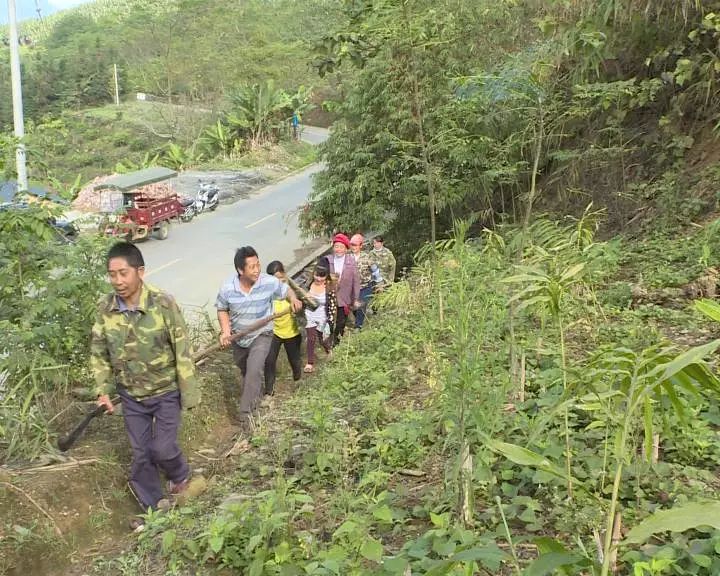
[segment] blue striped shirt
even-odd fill
[[[273,314],[273,300],[287,298],[288,286],[275,277],[261,272],[257,282],[253,285],[248,293],[242,292],[238,275],[234,274],[223,283],[218,293],[215,306],[220,311],[226,311],[230,314],[231,328],[233,333],[247,329],[250,325]],[[249,347],[258,335],[273,332],[273,321],[235,342],[240,347]]]

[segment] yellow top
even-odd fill
[[[291,314],[286,314],[274,320],[274,334],[280,338],[285,339],[289,339],[298,335],[299,331],[294,314],[290,313]],[[291,305],[287,300],[275,300],[273,304],[273,310],[274,314],[283,313],[290,309]]]

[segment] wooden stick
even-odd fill
[[[26,492],[20,488],[8,482],[0,482],[0,484],[10,489],[15,491],[23,496],[38,510],[47,518],[49,519],[52,524],[57,535],[67,544],[67,542],[64,537],[58,525],[52,516],[44,509]]]
[[[313,311],[318,308],[319,304],[316,299],[311,296],[302,288],[290,278],[288,276],[287,280],[289,287],[294,291],[296,295],[309,309]]]
[[[277,313],[257,321],[244,330],[231,335],[230,340],[233,342],[244,337],[253,332],[266,325],[270,322],[281,317],[291,313],[292,309]],[[193,360],[196,364],[203,359],[221,349],[220,343],[216,343],[205,348],[194,355]]]
[[[99,462],[99,458],[90,458],[88,459],[79,460],[73,459],[67,462],[63,462],[58,464],[41,466],[19,470],[12,473],[19,474],[28,474],[38,472],[42,472],[66,470],[69,469]]]

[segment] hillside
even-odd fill
[[[229,353],[218,353],[199,367],[205,403],[184,416],[182,442],[195,470],[208,478],[207,489],[164,512],[149,511],[140,534],[128,533],[127,518],[136,512],[124,488],[129,457],[119,418],[104,420],[86,435],[74,458],[59,457],[52,443],[83,411],[68,398],[76,382],[87,379],[87,323],[103,284],[105,239],[92,237],[62,248],[48,236],[45,213],[29,211],[25,218],[0,215],[0,324],[10,353],[0,360],[10,385],[0,386],[0,447],[9,465],[0,471],[0,500],[10,519],[0,529],[0,566],[13,576],[35,572],[55,576],[139,574],[289,576],[712,576],[720,575],[720,304],[720,152],[720,0],[369,0],[314,4],[258,0],[232,5],[213,1],[202,15],[195,1],[161,3],[155,15],[124,3],[116,21],[173,22],[195,32],[222,6],[235,16],[219,23],[218,34],[232,29],[241,14],[253,14],[274,62],[265,78],[260,47],[244,65],[262,81],[224,94],[226,105],[201,107],[215,121],[199,135],[189,127],[172,136],[189,156],[208,147],[219,165],[286,137],[288,113],[305,104],[307,93],[296,85],[308,60],[337,96],[330,139],[321,148],[322,169],[300,219],[310,235],[381,229],[402,270],[393,285],[373,294],[373,313],[362,330],[348,330],[339,345],[296,384],[283,361],[276,395],[264,400],[249,431],[237,425],[238,378]],[[153,114],[140,103],[125,106],[119,119],[111,107],[65,113],[58,119],[109,129],[115,121],[151,140],[163,129],[158,119],[190,108],[178,96],[222,101],[194,84],[194,60],[176,61],[172,44],[167,56],[137,59],[169,98]],[[317,48],[300,60],[273,16],[259,17],[268,6],[284,17],[306,9]],[[203,321],[191,329],[197,347],[218,336]],[[238,72],[219,62],[206,72],[222,84]],[[57,497],[57,484],[68,486],[67,499]]]
[[[48,114],[56,114],[65,109],[95,106],[111,102],[113,95],[113,64],[118,65],[121,98],[133,98],[136,92],[154,94],[170,102],[201,102],[208,108],[217,107],[230,88],[273,79],[284,89],[295,89],[299,86],[317,84],[317,78],[309,66],[311,47],[326,26],[334,21],[338,3],[333,1],[257,0],[238,2],[227,0],[166,0],[162,2],[129,1],[98,1],[60,12],[42,20],[21,23],[21,33],[32,37],[33,45],[22,49],[26,117],[37,120]],[[9,94],[9,65],[8,48],[0,46],[0,93]],[[0,127],[11,125],[11,103],[9,98],[0,100]]]

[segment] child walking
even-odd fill
[[[316,342],[319,342],[329,355],[331,348],[330,344],[334,326],[335,311],[337,307],[330,277],[329,268],[325,260],[321,260],[316,266],[313,273],[313,280],[308,289],[308,294],[317,301],[318,306],[315,311],[305,308],[307,344],[307,363],[304,368],[304,372],[309,373],[314,372]]]
[[[284,346],[292,371],[294,381],[301,379],[301,337],[294,314],[292,312],[290,302],[284,299],[273,301],[273,314],[284,314],[274,320],[273,337],[265,363],[265,378],[264,391],[265,395],[273,395],[276,378],[277,361],[280,349]],[[267,274],[275,276],[283,282],[288,282],[283,265],[280,261],[273,261],[266,267]]]

